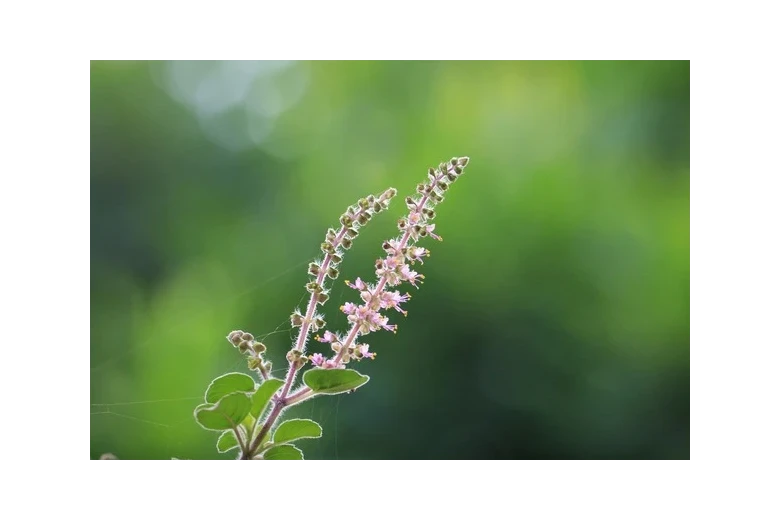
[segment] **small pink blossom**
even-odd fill
[[[422,258],[429,255],[428,250],[422,247],[412,246],[408,248],[407,257],[410,262],[414,263],[418,261],[422,264],[423,263]]]
[[[354,314],[357,310],[357,306],[354,303],[348,302],[341,307],[342,312],[343,312],[348,315]]]
[[[385,242],[384,248],[389,254],[394,255],[399,253],[401,248],[401,244],[400,240],[396,239],[390,239]]]
[[[316,354],[311,355],[309,359],[310,359],[312,363],[316,366],[322,366],[325,359],[323,355],[319,353],[314,353]]]
[[[388,318],[375,312],[375,314],[373,317],[372,324],[373,325],[372,330],[378,330],[379,327],[383,328],[386,330],[395,332],[397,328],[397,325],[388,325]]]
[[[323,365],[323,368],[328,369],[340,368],[344,368],[344,364],[340,362],[336,364],[335,360],[330,359],[326,361],[325,361]]]
[[[374,359],[376,355],[375,353],[369,352],[369,344],[360,344],[356,346],[356,352],[361,355],[355,357],[359,359],[362,358],[367,358]]]
[[[368,289],[367,283],[363,282],[359,277],[355,280],[354,284],[350,283],[347,279],[346,284],[347,285],[352,288],[360,291],[364,291]]]
[[[323,335],[322,337],[318,336],[314,339],[316,339],[321,342],[326,343],[331,343],[336,342],[338,341],[338,337],[333,333],[329,331],[326,331]]]
[[[400,303],[406,302],[410,298],[410,294],[401,295],[399,291],[395,291],[391,292],[385,290],[380,297],[380,306],[383,308],[392,308],[401,313],[405,315],[408,313],[400,308]]]
[[[416,283],[418,280],[424,278],[423,276],[415,271],[411,270],[408,265],[403,265],[401,269],[400,278],[408,282],[415,287],[418,287]]]
[[[430,224],[426,226],[425,225],[426,232],[427,230],[428,235],[437,240],[441,241],[442,237],[432,232],[435,228],[435,224]]]

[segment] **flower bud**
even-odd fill
[[[333,228],[329,228],[327,231],[326,236],[326,241],[330,242],[334,241],[336,236],[336,232]]]
[[[346,231],[346,236],[350,238],[355,238],[359,233],[359,231],[355,229],[351,228],[348,228]]]
[[[341,242],[341,246],[345,249],[350,249],[352,245],[352,240],[346,237],[343,237]]]
[[[332,279],[334,279],[338,278],[339,274],[339,270],[332,266],[328,268],[327,276]]]
[[[436,178],[436,173],[434,169],[433,168],[429,168],[428,171],[428,176],[431,181],[434,181]]]
[[[232,344],[237,347],[238,345],[241,341],[241,336],[243,335],[243,331],[239,330],[235,330],[237,331],[232,331],[227,337],[228,341]]]
[[[311,282],[307,283],[305,287],[306,287],[307,291],[313,294],[322,293],[323,289],[321,285],[315,282]]]
[[[462,157],[458,159],[458,165],[464,168],[468,165],[469,161],[469,157]]]
[[[366,198],[362,198],[358,200],[358,205],[362,210],[368,209],[369,205],[369,203],[367,199]]]
[[[247,359],[247,363],[248,367],[251,371],[256,369],[261,365],[261,361],[259,358],[251,357]]]
[[[323,304],[329,299],[329,295],[327,293],[321,292],[319,293],[318,293],[316,297],[317,301],[319,304]]]
[[[384,206],[378,201],[374,203],[372,208],[375,213],[377,213],[381,212],[384,208]]]
[[[442,191],[446,191],[447,190],[449,186],[445,181],[442,180],[437,183],[437,187]]]
[[[335,249],[333,245],[329,242],[323,242],[321,245],[321,249],[324,253],[329,254],[335,253]]]
[[[242,334],[241,339],[246,341],[250,341],[254,339],[253,335],[247,332],[246,332]]]
[[[244,340],[240,342],[238,346],[239,352],[244,353],[246,353],[248,349],[249,349],[251,344],[249,340]]]
[[[349,215],[345,214],[340,217],[340,221],[343,226],[346,227],[350,227],[354,221]]]
[[[311,262],[313,263],[309,263],[308,272],[310,274],[314,276],[315,276],[319,275],[320,271],[320,267],[317,263]]]
[[[384,201],[389,200],[396,196],[397,192],[398,191],[394,188],[388,188],[382,195],[380,198],[381,201]]]
[[[256,342],[252,345],[252,349],[257,355],[261,354],[266,351],[266,347],[263,343],[257,342]]]
[[[342,260],[342,256],[341,256],[336,253],[335,253],[331,255],[331,263],[338,265]]]
[[[427,185],[423,183],[419,183],[416,187],[416,191],[419,193],[424,194],[426,190],[427,186]]]
[[[370,219],[370,216],[366,213],[362,213],[358,216],[357,220],[360,225],[364,225],[367,224]]]
[[[302,324],[304,319],[303,315],[299,312],[295,311],[291,316],[291,323],[292,327],[300,327]]]

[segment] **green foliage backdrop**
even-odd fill
[[[210,380],[228,370],[247,371],[240,356],[223,338],[236,327],[265,338],[275,370],[283,370],[291,335],[288,316],[305,295],[306,264],[316,256],[325,231],[359,197],[394,186],[402,198],[424,179],[427,168],[458,154],[471,156],[471,164],[438,209],[437,226],[445,241],[427,243],[433,253],[421,269],[427,280],[406,306],[409,317],[394,316],[399,333],[376,333],[370,337],[377,359],[359,364],[372,381],[354,394],[318,398],[301,406],[303,413],[323,424],[323,438],[301,442],[308,458],[454,459],[463,458],[689,458],[689,62],[93,62],[91,69],[91,458],[110,452],[121,458],[234,458],[215,451],[216,434],[197,427],[192,414]],[[400,198],[363,231],[342,265],[342,278],[370,277],[382,240],[393,236],[404,207]],[[330,327],[345,328],[338,306],[355,295],[339,279],[327,305]]]

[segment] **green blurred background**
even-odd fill
[[[215,452],[216,433],[200,429],[191,416],[210,380],[228,370],[248,371],[241,357],[224,338],[231,329],[243,329],[263,337],[281,378],[292,335],[287,318],[305,295],[306,264],[317,255],[326,229],[359,197],[393,186],[405,197],[426,177],[426,169],[454,156],[469,155],[472,163],[439,208],[436,224],[445,241],[422,243],[433,252],[422,268],[426,282],[406,306],[408,318],[391,313],[399,333],[377,332],[368,338],[378,358],[356,366],[373,380],[355,394],[311,400],[290,413],[319,419],[325,430],[323,438],[299,443],[309,459],[384,459],[689,458],[689,62],[677,62],[93,62],[91,66],[91,458],[109,451],[121,459],[235,458]],[[329,328],[345,329],[345,318],[336,307],[355,296],[341,280],[372,277],[372,264],[405,208],[400,198],[364,230],[346,257],[328,305]]]

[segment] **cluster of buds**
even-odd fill
[[[262,358],[267,348],[264,344],[256,340],[252,334],[239,330],[231,332],[227,337],[228,341],[243,354],[247,355],[248,366],[250,370],[255,370],[261,375],[263,379],[267,379],[272,367],[271,361],[267,362]]]
[[[309,359],[299,350],[293,348],[287,353],[286,358],[290,365],[294,367],[295,370],[298,370],[304,366]]]
[[[385,289],[406,282],[417,288],[425,277],[409,267],[419,262],[423,264],[423,258],[429,256],[429,251],[415,245],[419,239],[428,236],[441,241],[440,236],[434,233],[435,225],[429,222],[435,218],[434,207],[444,200],[444,194],[452,183],[460,176],[469,161],[468,157],[456,157],[434,169],[430,168],[428,172],[428,182],[419,184],[416,197],[406,197],[406,203],[410,213],[397,223],[402,236],[383,242],[383,248],[387,256],[376,261],[376,273],[378,280],[376,284],[368,284],[359,278],[354,283],[346,282],[348,286],[359,292],[362,303],[358,304],[347,302],[341,308],[352,328],[344,337],[328,331],[322,337],[316,336],[319,341],[331,344],[334,356],[328,360],[320,354],[309,356],[312,363],[323,368],[341,368],[352,359],[374,358],[375,354],[369,352],[367,344],[355,344],[356,339],[371,332],[383,329],[395,332],[398,326],[388,323],[388,318],[380,312],[385,309],[393,309],[406,315],[400,304],[408,301],[411,296],[407,293],[402,295],[399,291]]]
[[[309,263],[308,272],[311,277],[305,288],[311,295],[308,307],[304,314],[299,310],[294,311],[290,318],[292,327],[301,329],[293,349],[302,352],[309,331],[316,332],[324,328],[326,324],[323,316],[315,312],[317,305],[323,305],[329,298],[329,293],[325,286],[325,278],[336,279],[339,275],[338,267],[343,259],[344,251],[350,248],[354,240],[358,235],[361,227],[367,224],[374,216],[387,208],[391,200],[396,194],[396,189],[390,188],[378,196],[371,195],[361,199],[354,205],[350,206],[340,218],[341,228],[337,230],[330,228],[326,232],[325,240],[320,247],[325,256],[321,260]],[[296,357],[290,363],[297,362],[300,358]],[[287,358],[291,358],[295,355],[290,353]]]

